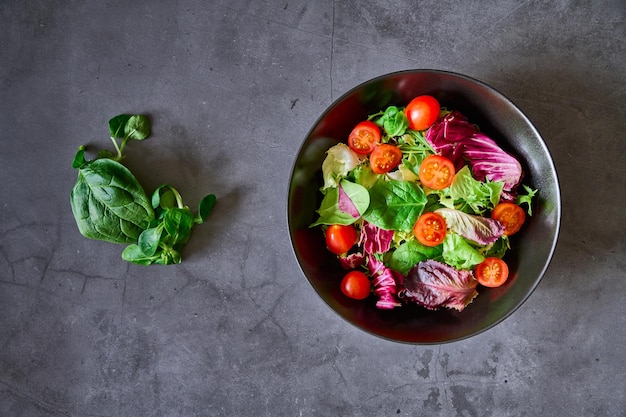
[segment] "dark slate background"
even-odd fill
[[[626,4],[622,1],[366,1],[242,0],[120,1],[10,0],[0,2],[0,411],[2,417],[258,416],[623,416],[626,409],[625,197],[626,65]],[[430,67],[463,73],[490,84],[512,99],[534,122],[552,152],[562,186],[563,214],[560,240],[550,268],[536,291],[515,314],[488,332],[460,342],[435,346],[400,345],[375,338],[345,323],[320,300],[304,278],[292,254],[285,221],[287,184],[294,157],[310,126],[334,99],[360,83],[390,71]],[[129,145],[127,161],[149,190],[164,182],[175,184],[191,206],[211,191],[219,201],[209,222],[197,228],[179,266],[143,268],[120,261],[121,246],[84,239],[77,231],[69,205],[69,192],[77,176],[70,163],[79,144],[109,147],[107,120],[120,112],[149,114],[155,135],[148,141]]]

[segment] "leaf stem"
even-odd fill
[[[119,149],[119,156],[120,160],[122,158],[122,154],[128,141],[129,137],[127,134],[122,140],[121,145]]]
[[[177,207],[181,209],[185,207],[183,202],[182,197],[178,191],[173,187],[172,186],[168,186],[168,187],[172,192],[173,193],[176,200],[177,206]]]
[[[117,153],[117,156],[113,158],[110,158],[118,162],[122,159],[122,149],[120,149],[116,140],[112,135],[111,138],[111,139],[114,145],[115,149]]]

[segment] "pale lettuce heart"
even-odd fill
[[[348,173],[359,165],[362,161],[361,157],[353,151],[346,145],[341,143],[340,143],[328,149],[327,155],[322,164],[322,171],[324,182],[323,189],[337,187],[340,180],[345,177]]]

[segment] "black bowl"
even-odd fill
[[[368,81],[354,88],[335,101],[315,123],[304,140],[293,166],[288,197],[288,226],[295,255],[304,274],[319,296],[339,315],[360,329],[385,339],[414,344],[436,344],[464,339],[489,329],[509,316],[529,297],[544,275],[555,249],[560,225],[561,209],[560,193],[556,170],[549,152],[541,136],[526,116],[509,100],[497,91],[481,82],[463,75],[435,70],[411,70],[388,74]],[[326,249],[321,229],[308,227],[317,217],[316,211],[321,201],[320,188],[322,184],[321,165],[327,149],[339,142],[345,142],[350,131],[355,124],[390,105],[405,106],[412,98],[426,93],[437,98],[443,107],[453,110],[459,110],[510,153],[519,158],[525,171],[524,183],[538,189],[532,217],[528,217],[522,231],[511,237],[511,249],[505,257],[510,269],[509,279],[502,287],[491,289],[479,288],[479,295],[461,312],[444,308],[433,312],[417,306],[405,306],[391,310],[380,310],[375,307],[375,299],[356,301],[347,298],[340,292],[339,283],[345,273],[334,256]]]

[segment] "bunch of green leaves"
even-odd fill
[[[119,162],[123,157],[123,152],[129,140],[136,140],[140,141],[146,139],[151,133],[151,125],[149,119],[143,115],[133,115],[121,114],[109,120],[109,126],[110,136],[116,150],[115,154],[107,150],[100,151],[98,157],[102,158],[104,157],[112,159]],[[118,139],[120,142],[118,145]]]
[[[155,190],[151,199],[151,204],[155,212],[155,218],[139,236],[136,244],[132,244],[126,247],[122,254],[122,258],[127,261],[143,265],[156,264],[174,264],[182,262],[181,251],[183,247],[189,240],[194,224],[202,224],[211,212],[216,201],[215,195],[209,194],[200,201],[197,212],[194,216],[188,206],[184,205],[180,193],[170,185],[164,184]]]
[[[372,115],[367,119],[371,120],[380,127],[382,128],[387,137],[394,137],[403,135],[409,127],[409,123],[407,118],[404,113],[404,108],[399,108],[395,106],[389,106],[382,112]]]
[[[158,188],[150,200],[144,189],[130,170],[121,163],[126,145],[131,140],[144,141],[151,133],[151,125],[147,116],[120,114],[109,121],[110,136],[116,151],[101,150],[95,160],[85,159],[85,146],[80,146],[71,166],[78,170],[78,177],[70,195],[71,207],[80,233],[87,238],[129,245],[123,252],[122,258],[130,262],[146,265],[154,263],[163,264],[181,263],[181,249],[188,241],[194,224],[202,224],[211,212],[216,200],[215,196],[211,194],[202,199],[195,215],[183,204],[180,194],[171,185],[164,185]]]

